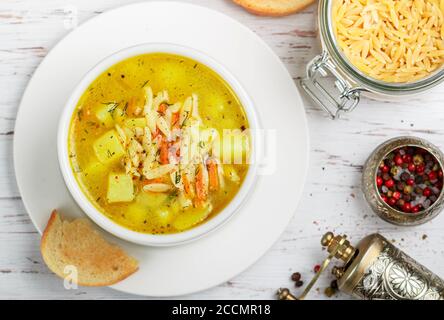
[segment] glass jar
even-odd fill
[[[443,169],[444,155],[436,146],[425,140],[417,137],[402,136],[391,139],[378,146],[369,157],[364,165],[362,179],[362,191],[367,202],[375,213],[380,217],[386,221],[396,225],[406,226],[423,224],[437,216],[442,210],[444,206],[444,187],[441,191],[435,202],[429,207],[417,213],[408,213],[400,211],[392,207],[381,198],[376,182],[377,171],[380,164],[392,151],[402,147],[418,147],[427,151],[436,159],[441,169]]]
[[[420,93],[433,87],[444,81],[444,68],[439,69],[428,76],[414,82],[398,83],[391,83],[378,80],[370,77],[362,72],[349,61],[337,44],[334,32],[331,12],[332,10],[333,0],[320,0],[318,10],[318,19],[320,39],[323,51],[320,55],[316,56],[306,67],[306,77],[302,79],[300,83],[302,87],[313,100],[317,104],[328,112],[333,119],[337,117],[343,112],[348,112],[353,110],[359,103],[361,94],[371,98],[383,100],[396,101],[400,98]],[[327,77],[333,77],[336,89],[328,85]]]

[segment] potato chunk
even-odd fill
[[[115,103],[110,103],[108,104],[100,104],[96,109],[95,113],[96,117],[103,125],[107,127],[111,127],[114,125],[113,112],[115,111],[116,105]]]
[[[118,133],[114,130],[110,130],[95,141],[93,147],[96,155],[99,161],[105,164],[112,162],[119,159],[124,155],[125,155],[125,151],[119,139]]]
[[[107,199],[109,203],[122,202],[130,202],[135,198],[133,181],[130,175],[122,174],[111,173],[109,176],[108,184]]]
[[[177,218],[172,223],[173,227],[181,231],[188,229],[203,221],[208,217],[212,210],[212,204],[207,204],[202,207],[193,208],[184,212],[179,214]]]
[[[146,219],[147,219],[149,212],[150,211],[146,208],[136,203],[134,203],[130,205],[129,206],[125,212],[125,218],[129,220],[132,223],[137,226],[143,224]]]

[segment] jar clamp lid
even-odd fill
[[[300,80],[300,85],[309,96],[317,105],[321,107],[334,119],[338,117],[341,113],[353,111],[359,103],[361,95],[366,95],[377,99],[392,100],[396,100],[400,97],[417,94],[431,88],[444,81],[444,68],[439,69],[428,76],[419,80],[412,82],[394,83],[377,80],[365,74],[353,65],[339,48],[333,31],[332,12],[333,1],[329,0],[320,0],[318,8],[318,21],[321,44],[323,52],[307,64],[306,71],[306,77]],[[336,88],[334,88],[331,82],[326,77],[333,78],[333,83]]]

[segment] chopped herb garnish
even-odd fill
[[[179,184],[181,180],[181,176],[177,171],[175,174],[175,184]]]
[[[128,106],[128,102],[126,102],[124,107],[121,113],[121,116],[125,116],[127,113]]]
[[[170,202],[175,199],[178,195],[178,193],[176,189],[175,191],[173,191],[170,193],[169,194],[166,200],[168,202]]]
[[[103,103],[107,105],[107,110],[111,115],[113,118],[113,114],[117,107],[118,107],[119,103],[114,102],[111,102],[107,103]]]
[[[141,88],[143,88],[148,84],[150,80],[146,80],[142,85]]]
[[[187,120],[189,115],[189,111],[184,111],[185,113],[185,117],[181,125],[182,126],[184,126]]]

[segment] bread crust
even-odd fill
[[[297,12],[303,9],[311,4],[315,2],[315,0],[296,0],[284,1],[289,3],[286,5],[282,5],[282,0],[232,0],[237,4],[243,7],[250,12],[257,15],[264,16],[272,16],[277,17],[289,15]]]
[[[42,237],[40,247],[41,251],[43,251],[44,246],[46,246],[49,232],[52,228],[57,218],[57,210],[53,210],[49,219],[46,227],[42,235]]]
[[[42,236],[40,248],[43,259],[51,271],[61,278],[64,279],[66,275],[63,273],[63,269],[60,266],[62,259],[54,254],[51,249],[52,249],[51,236],[54,236],[57,231],[62,231],[63,223],[74,223],[76,220],[72,222],[64,222],[55,209],[51,214],[50,218],[44,231]],[[116,256],[123,259],[125,264],[124,269],[119,276],[111,278],[106,281],[81,281],[79,276],[79,281],[75,282],[81,286],[97,287],[102,286],[109,286],[117,283],[125,279],[137,271],[138,269],[137,261],[125,254],[122,249],[114,245],[109,244],[103,239],[104,243],[108,246],[106,249],[109,251],[113,250],[117,251]],[[83,271],[87,270],[89,266],[81,266],[77,265],[78,269]],[[91,227],[91,232],[98,232],[93,229]],[[88,276],[83,275],[83,279]]]

